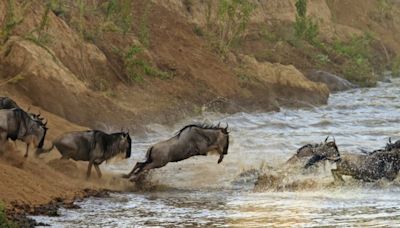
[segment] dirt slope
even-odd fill
[[[0,76],[3,82],[2,89],[18,97],[23,96],[29,98],[30,102],[58,115],[76,123],[101,128],[104,124],[116,127],[126,125],[134,129],[151,121],[167,124],[188,115],[192,115],[203,106],[217,99],[222,98],[227,101],[217,110],[230,112],[243,111],[237,107],[248,107],[247,111],[276,109],[278,96],[289,100],[293,96],[288,93],[280,93],[284,87],[291,91],[303,91],[305,102],[320,104],[326,102],[328,92],[325,86],[316,84],[300,76],[296,78],[303,83],[281,84],[271,84],[261,81],[252,85],[251,89],[246,88],[230,66],[221,61],[219,57],[210,50],[205,40],[194,34],[192,24],[183,17],[177,15],[163,6],[162,1],[154,1],[148,13],[149,45],[145,53],[145,58],[156,67],[169,73],[174,77],[167,79],[145,77],[143,82],[130,83],[122,69],[121,56],[115,53],[115,50],[126,50],[129,46],[138,41],[137,30],[140,25],[140,19],[144,3],[140,1],[134,1],[132,33],[124,34],[106,31],[93,42],[83,40],[77,31],[71,28],[64,18],[57,17],[53,12],[49,12],[46,33],[51,38],[50,42],[39,45],[28,36],[38,36],[35,32],[26,34],[40,26],[45,8],[41,1],[36,1],[25,8],[25,19],[13,29],[13,36],[3,45],[0,57]],[[87,14],[84,22],[88,27],[95,26],[96,15]],[[6,15],[5,1],[0,5],[1,15]],[[284,74],[274,75],[274,70],[269,77],[291,77]],[[73,17],[77,9],[72,6],[70,12]],[[18,78],[10,83],[5,83],[12,78]],[[295,73],[301,75],[300,71]],[[256,99],[258,104],[254,105]],[[306,85],[306,89],[301,86]]]

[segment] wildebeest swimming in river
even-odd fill
[[[375,150],[371,152],[365,151],[366,150],[361,150],[363,153],[368,154],[373,154],[379,152],[386,152],[397,149],[400,149],[400,140],[398,140],[394,143],[392,143],[391,138],[389,138],[389,142],[386,145],[384,149],[381,149]]]
[[[329,161],[336,161],[340,159],[340,155],[335,139],[332,141],[328,141],[329,136],[328,136],[323,143],[317,144],[308,144],[301,147],[297,150],[296,154],[291,157],[287,162],[287,164],[292,164],[296,162],[300,161],[305,158],[309,159],[306,163],[305,168],[307,168],[320,161],[328,160]]]
[[[370,154],[350,154],[342,156],[342,159],[336,163],[336,169],[332,169],[331,171],[335,181],[344,181],[341,175],[346,175],[351,176],[356,179],[358,179],[369,182],[370,181],[374,181],[382,178],[386,178],[391,181],[395,179],[400,169],[400,150],[394,149],[395,150],[381,152]]]
[[[383,178],[385,178],[391,181],[395,179],[400,169],[400,139],[393,144],[389,137],[389,141],[386,145],[384,149],[375,150],[371,152],[367,152],[363,151],[365,154],[349,154],[342,156],[342,160],[338,161],[336,164],[337,168],[331,170],[335,181],[343,181],[342,175],[346,175],[351,176],[356,179],[359,179],[365,181],[374,181]]]
[[[21,109],[5,109],[0,111],[0,149],[4,146],[7,140],[10,139],[14,141],[18,139],[26,143],[26,150],[25,157],[28,157],[29,148],[31,145],[37,148],[42,149],[46,134],[48,128],[46,126],[47,122],[45,123],[42,122],[43,119],[38,116],[40,115],[34,115],[34,117]]]
[[[7,109],[20,108],[15,101],[14,102],[11,98],[7,97],[0,97],[0,109]]]
[[[131,139],[129,133],[121,132],[109,134],[96,130],[69,132],[62,135],[53,141],[53,146],[55,146],[61,154],[63,159],[68,159],[70,158],[76,161],[89,161],[86,178],[89,178],[91,174],[91,169],[94,164],[94,166],[99,177],[102,176],[99,166],[101,163],[112,158],[121,153],[125,153],[125,158],[129,158],[131,154]],[[38,151],[41,153],[49,152],[52,148],[44,151]]]
[[[194,156],[201,155],[206,156],[208,152],[217,151],[219,155],[218,163],[221,163],[224,157],[228,153],[229,139],[228,124],[225,129],[218,126],[197,125],[193,124],[194,125],[188,125],[184,127],[173,137],[167,140],[158,143],[149,148],[146,155],[146,161],[137,163],[129,174],[123,176],[129,178],[142,172],[143,171],[162,167],[171,162],[177,162]]]

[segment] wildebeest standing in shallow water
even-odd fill
[[[26,143],[26,150],[25,157],[28,157],[29,148],[31,145],[39,149],[43,147],[44,142],[46,134],[48,128],[46,126],[47,122],[45,123],[42,122],[43,119],[38,117],[38,115],[33,115],[29,114],[21,109],[7,109],[3,110],[0,110],[0,151],[8,139],[10,139],[14,141],[18,139]]]
[[[125,158],[129,158],[131,154],[131,139],[129,133],[122,132],[109,134],[96,130],[88,130],[90,131],[72,132],[66,133],[57,138],[53,143],[53,144],[61,154],[63,159],[68,159],[70,158],[76,161],[89,161],[86,177],[89,178],[91,174],[91,169],[94,164],[94,166],[99,177],[102,176],[99,166],[102,162],[108,160],[121,153],[125,153]]]
[[[219,155],[218,163],[221,163],[224,157],[228,153],[229,139],[228,124],[226,128],[222,128],[218,126],[196,125],[187,125],[180,130],[177,135],[167,140],[158,143],[149,148],[146,155],[146,161],[137,163],[129,174],[123,176],[129,178],[142,172],[143,171],[162,167],[171,162],[177,162],[194,156],[201,155],[206,156],[208,152],[216,150]]]

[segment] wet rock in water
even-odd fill
[[[387,83],[392,83],[392,80],[389,78],[384,78],[380,81],[382,82]]]
[[[317,70],[313,70],[307,74],[306,77],[310,80],[316,82],[320,82],[326,84],[331,92],[342,91],[357,88],[357,86],[340,76],[324,71],[318,70]]]

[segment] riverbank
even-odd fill
[[[352,68],[354,62],[365,64],[370,68],[361,52],[378,61],[371,63],[372,67],[381,66],[388,68],[400,48],[398,41],[398,16],[394,13],[400,6],[396,3],[384,12],[375,12],[380,1],[372,1],[365,5],[363,0],[338,2],[321,0],[310,1],[308,14],[321,25],[318,42],[312,44],[293,35],[296,16],[295,0],[251,1],[256,7],[239,42],[232,42],[232,47],[223,55],[214,48],[213,30],[225,22],[215,17],[216,24],[209,25],[207,7],[214,7],[213,12],[219,12],[217,6],[208,5],[207,1],[200,2],[175,0],[163,1],[122,1],[125,6],[118,5],[117,1],[80,1],[80,3],[62,0],[56,1],[58,5],[46,5],[43,1],[35,0],[25,4],[20,0],[0,1],[0,96],[9,96],[25,109],[32,105],[32,111],[42,110],[42,116],[48,119],[50,129],[47,136],[49,141],[64,132],[92,128],[109,132],[129,128],[134,136],[153,130],[147,128],[148,124],[171,125],[186,118],[200,115],[207,112],[230,113],[244,113],[276,111],[286,107],[312,107],[326,104],[330,93],[326,85],[311,81],[306,77],[309,70],[326,70],[336,74],[359,73]],[[9,209],[16,205],[30,205],[26,208],[47,204],[56,198],[71,200],[87,188],[96,190],[101,189],[124,190],[130,186],[110,175],[99,181],[94,174],[90,181],[84,181],[85,163],[58,161],[59,156],[57,151],[36,160],[32,155],[26,160],[22,157],[23,144],[18,143],[17,152],[11,146],[9,152],[0,156],[0,198]],[[364,30],[374,34],[374,39],[362,39]],[[378,17],[371,22],[371,16]]]

